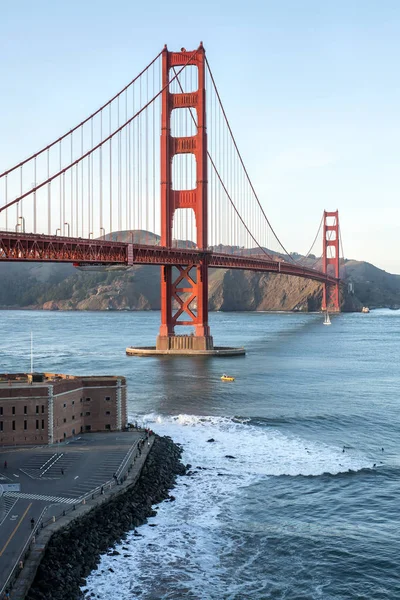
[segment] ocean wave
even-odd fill
[[[118,551],[129,555],[129,559],[121,556],[103,556],[97,570],[91,574],[84,589],[87,596],[94,592],[99,600],[142,598],[186,598],[200,600],[219,599],[226,596],[228,577],[224,557],[232,549],[235,539],[224,521],[229,516],[232,503],[239,502],[248,487],[267,478],[286,475],[293,476],[317,476],[365,469],[371,461],[355,453],[343,455],[341,448],[284,434],[277,429],[260,427],[250,424],[245,417],[236,418],[182,414],[171,416],[150,413],[139,417],[131,414],[131,419],[143,423],[161,435],[168,435],[183,447],[183,461],[190,464],[190,476],[179,477],[174,492],[175,501],[162,503],[156,507],[157,515],[139,529],[139,535],[129,534],[124,542],[116,547]],[[238,582],[232,581],[232,591]]]
[[[311,475],[316,476],[328,473],[335,474],[351,470],[355,471],[372,466],[370,459],[354,450],[350,453],[342,453],[342,446],[335,446],[313,441],[281,431],[276,427],[260,428],[257,419],[249,419],[242,417],[205,416],[182,414],[171,416],[166,416],[155,413],[150,413],[142,417],[144,423],[151,427],[158,433],[169,436],[183,444],[189,455],[191,464],[195,455],[198,460],[205,460],[214,468],[223,468],[233,474],[246,473],[248,477],[291,475]],[[229,469],[224,460],[227,455],[236,457],[229,462]],[[215,439],[214,443],[207,443],[207,439]]]

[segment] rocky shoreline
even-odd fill
[[[89,513],[76,520],[52,536],[31,588],[26,596],[26,600],[79,600],[83,598],[80,588],[85,585],[85,579],[97,565],[101,555],[105,553],[130,530],[146,522],[147,518],[156,514],[151,506],[169,498],[169,491],[174,485],[177,475],[184,475],[187,469],[180,461],[182,451],[170,438],[156,436],[150,452],[138,481],[110,501],[92,509]]]

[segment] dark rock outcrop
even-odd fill
[[[99,506],[53,535],[38,570],[32,586],[27,595],[25,600],[77,600],[82,598],[80,588],[84,579],[97,566],[100,556],[105,553],[130,530],[146,522],[147,518],[156,514],[151,506],[169,497],[169,491],[173,486],[177,475],[185,474],[185,468],[180,461],[181,451],[170,438],[157,436],[138,481],[134,487],[128,488],[118,496]],[[110,555],[115,555],[117,551],[111,551]]]

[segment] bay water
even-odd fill
[[[128,382],[128,416],[183,445],[183,462],[191,464],[192,476],[180,477],[174,490],[175,502],[164,502],[156,507],[157,515],[115,547],[121,554],[104,556],[83,589],[85,596],[101,600],[166,599],[210,600],[275,599],[303,600],[326,599],[400,599],[400,437],[399,414],[400,392],[400,312],[381,309],[367,314],[333,314],[331,327],[322,327],[322,314],[280,313],[211,313],[210,320],[215,345],[245,346],[247,356],[230,358],[174,357],[126,357],[126,346],[154,345],[160,321],[159,312],[78,312],[2,311],[0,321],[0,372],[30,371],[30,335],[33,331],[34,370],[65,373],[124,375]],[[220,381],[223,372],[235,377],[234,383]]]

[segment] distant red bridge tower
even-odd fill
[[[333,275],[336,279],[336,284],[323,283],[323,289],[322,310],[327,310],[331,312],[340,312],[340,301],[339,264],[339,219],[338,210],[332,212],[324,211],[323,220],[323,256],[322,271],[328,274],[328,268],[331,264],[333,268]],[[331,248],[331,256],[328,255]]]

